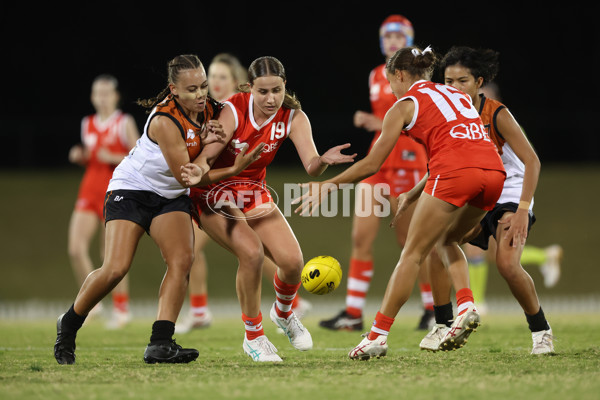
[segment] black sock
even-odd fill
[[[531,315],[525,314],[531,332],[537,332],[551,329],[545,317],[543,310],[542,311],[541,305],[537,314]]]
[[[76,332],[80,329],[86,318],[86,316],[81,316],[77,314],[74,310],[74,304],[69,309],[64,315],[62,319],[61,326],[63,330],[71,332]]]
[[[452,304],[451,302],[445,305],[437,306],[434,305],[434,312],[435,316],[436,324],[443,324],[447,326],[451,326],[453,318],[453,311]]]
[[[153,323],[152,330],[152,334],[150,340],[151,343],[156,342],[167,341],[171,341],[175,330],[175,323],[165,320],[158,320]]]

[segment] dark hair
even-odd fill
[[[278,76],[282,78],[285,83],[286,79],[285,69],[280,61],[274,57],[268,56],[264,56],[254,60],[251,64],[248,70],[248,84],[251,86],[256,78],[268,76]],[[286,91],[283,103],[283,105],[290,109],[301,109],[301,105],[295,94]]]
[[[170,92],[169,84],[174,84],[177,82],[180,71],[200,68],[204,66],[196,55],[178,55],[167,63],[167,78],[168,84],[159,94],[152,98],[148,99],[138,99],[137,104],[148,109],[152,109],[166,97]]]
[[[399,50],[389,59],[386,65],[386,69],[390,74],[394,74],[396,70],[400,70],[407,71],[412,76],[420,78],[430,79],[436,63],[437,61],[437,57],[429,47],[424,51],[415,46],[410,46]]]
[[[443,58],[440,64],[440,69],[443,73],[448,66],[459,65],[469,69],[471,74],[476,78],[482,77],[484,81],[484,85],[492,81],[498,73],[499,67],[498,63],[499,53],[490,49],[475,49],[463,46],[453,46],[446,54]]]

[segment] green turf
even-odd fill
[[[72,300],[78,291],[67,257],[67,228],[82,172],[80,168],[61,170],[40,170],[30,171],[8,170],[0,171],[0,186],[4,188],[0,204],[0,242],[2,246],[2,265],[3,278],[0,282],[0,300],[53,299]],[[545,289],[541,283],[541,276],[536,268],[530,268],[529,272],[536,282],[539,296],[564,295],[582,295],[598,293],[597,284],[600,279],[600,270],[595,256],[600,228],[600,214],[595,211],[595,201],[600,195],[600,165],[543,165],[535,201],[535,211],[538,218],[527,243],[540,246],[559,243],[565,248],[562,279],[554,289]],[[351,248],[351,217],[325,218],[303,218],[295,215],[287,218],[301,245],[306,260],[320,254],[328,254],[338,258],[346,272]],[[155,298],[165,268],[159,252],[150,238],[146,236],[141,241],[130,273],[132,299]],[[213,242],[209,242],[206,251],[209,268],[209,292],[212,297],[231,298],[235,296],[234,280],[237,263],[232,256]],[[383,221],[375,246],[375,274],[370,292],[380,297],[400,253],[387,221]],[[284,183],[305,182],[311,180],[302,169],[274,164],[269,168],[267,181],[281,196]],[[490,296],[510,296],[510,292],[495,268],[490,268],[488,291]],[[341,289],[332,294],[333,299],[343,301],[345,283],[343,279]],[[326,172],[325,177],[340,171],[343,167],[334,167]],[[93,259],[100,265],[98,253],[93,251]]]
[[[212,327],[177,337],[181,345],[200,348],[199,361],[183,365],[145,365],[141,358],[149,336],[150,320],[137,320],[121,331],[105,331],[100,321],[91,321],[79,332],[76,365],[59,366],[51,354],[56,329],[52,320],[29,322],[0,321],[0,399],[193,399],[429,399],[436,398],[459,399],[597,399],[600,388],[600,315],[557,315],[551,321],[556,338],[556,354],[552,356],[530,356],[531,337],[522,316],[500,315],[484,317],[482,327],[472,335],[466,347],[458,351],[431,353],[420,351],[417,346],[424,333],[414,330],[415,317],[409,315],[398,318],[391,331],[388,357],[363,362],[349,360],[345,354],[362,339],[357,333],[327,331],[317,327],[317,316],[308,317],[304,322],[313,334],[315,349],[302,353],[293,349],[285,337],[276,333],[273,325],[268,321],[264,328],[284,360],[283,364],[255,364],[241,349],[243,327],[238,318],[217,317]]]

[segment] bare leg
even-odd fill
[[[496,264],[500,273],[506,281],[512,293],[527,314],[532,315],[538,313],[540,306],[533,280],[520,264],[520,260],[523,249],[522,245],[518,244],[517,247],[512,247],[511,243],[505,239],[505,233],[508,228],[507,224],[498,224],[496,236],[497,242]],[[505,216],[513,213],[504,213]]]
[[[157,320],[166,320],[175,323],[180,311],[187,292],[190,271],[193,260],[193,231],[192,224],[189,214],[182,212],[170,212],[153,218],[149,231],[150,235],[159,247],[167,268],[159,292]]]
[[[114,220],[107,223],[105,244],[106,248],[103,266],[89,274],[81,287],[74,304],[74,311],[81,316],[87,316],[91,309],[113,290],[116,285],[122,280],[129,270],[136,248],[141,237],[144,233],[144,229],[140,226],[130,221],[122,220]]]
[[[68,251],[69,257],[75,276],[78,285],[81,286],[89,274],[93,271],[94,267],[90,255],[90,244],[99,226],[99,221],[97,215],[91,212],[81,211],[75,210],[72,215],[70,222],[68,236]]]
[[[235,207],[225,206],[221,208],[229,215],[237,215],[238,219],[225,218],[217,214],[206,212],[201,213],[201,224],[206,233],[214,240],[238,258],[239,264],[236,280],[236,289],[242,312],[247,316],[253,318],[258,316],[260,312],[262,267],[264,258],[264,249],[259,237],[246,222],[243,213]]]
[[[394,318],[402,306],[409,298],[419,273],[420,266],[435,244],[442,236],[458,208],[431,196],[426,193],[422,193],[415,210],[409,227],[407,241],[398,263],[389,281],[381,307],[380,312],[389,317]]]

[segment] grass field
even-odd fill
[[[183,365],[145,365],[142,358],[152,320],[138,320],[120,331],[106,331],[100,321],[91,321],[79,332],[76,365],[59,366],[51,355],[56,332],[54,320],[30,322],[0,322],[0,399],[195,399],[429,399],[436,398],[459,399],[597,399],[600,392],[600,315],[556,315],[551,321],[556,338],[556,355],[530,356],[531,337],[523,317],[515,315],[491,315],[484,317],[482,327],[472,335],[466,347],[458,351],[431,353],[419,351],[418,344],[424,333],[414,330],[415,317],[399,316],[392,329],[389,341],[390,347],[387,357],[368,361],[350,361],[345,354],[361,340],[359,333],[327,331],[317,327],[317,316],[307,316],[305,324],[313,334],[314,349],[307,352],[297,352],[269,321],[265,325],[265,330],[285,362],[275,365],[255,364],[241,349],[243,326],[237,317],[218,317],[210,328],[176,337],[183,346],[200,348],[201,354],[198,361]]]
[[[56,299],[72,301],[78,290],[67,258],[67,229],[82,173],[82,169],[40,170],[39,171],[0,170],[0,187],[5,188],[0,203],[0,243],[2,254],[0,262],[4,277],[0,282],[0,300]],[[600,279],[600,271],[595,253],[600,235],[600,213],[594,212],[596,199],[600,197],[600,165],[543,165],[535,200],[535,213],[538,218],[527,243],[543,247],[553,243],[560,243],[565,249],[562,279],[554,289],[545,289],[541,283],[541,276],[536,268],[529,269],[541,296],[599,294],[597,283]],[[350,253],[352,217],[335,217],[305,218],[293,215],[287,219],[300,243],[306,260],[320,254],[328,254],[337,258],[346,272]],[[150,238],[146,236],[141,240],[130,274],[132,299],[155,298],[165,269],[160,253]],[[230,254],[211,241],[206,248],[209,271],[208,280],[210,296],[228,299],[235,297],[234,282],[237,262]],[[390,228],[384,219],[375,246],[375,259],[376,271],[371,285],[373,293],[383,293],[389,276],[399,257],[400,252]],[[267,182],[281,195],[284,183],[308,182],[309,178],[303,170],[275,164],[269,168]],[[511,296],[510,292],[495,268],[490,268],[488,291],[491,296]],[[332,298],[343,301],[345,280],[341,289],[332,294]],[[342,170],[337,166],[326,172],[325,177]],[[100,267],[99,254],[94,250],[91,256]]]

